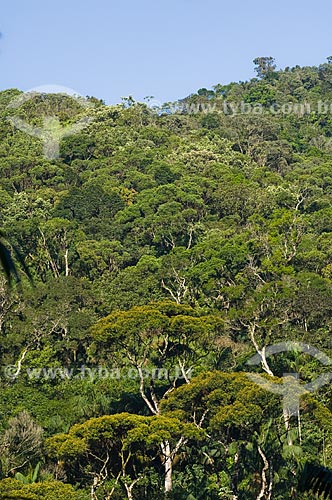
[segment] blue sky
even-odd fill
[[[43,85],[54,84],[71,88],[82,95],[92,95],[105,99],[107,103],[119,102],[122,96],[132,95],[139,100],[150,94],[162,102],[184,97],[202,87],[210,87],[215,84],[248,79],[254,75],[252,60],[258,56],[275,56],[279,67],[319,64],[332,54],[332,0],[278,0],[271,2],[260,0],[243,1],[205,0],[79,0],[2,0],[0,23],[0,31],[3,35],[0,41],[0,89],[16,87],[25,90]]]

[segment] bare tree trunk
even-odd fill
[[[255,338],[255,334],[256,326],[255,324],[250,324],[249,326],[249,330],[250,338],[256,351],[260,356],[261,358],[261,362],[263,370],[271,376],[275,376],[274,375],[267,362],[266,357],[266,349],[265,345],[261,350],[259,347]]]
[[[133,489],[135,485],[139,482],[141,478],[139,477],[138,477],[129,484],[127,481],[126,474],[126,467],[130,458],[130,453],[126,459],[125,460],[123,453],[122,454],[121,458],[122,460],[122,475],[123,481],[126,491],[128,500],[132,500],[134,499],[133,494]]]
[[[150,402],[145,392],[145,384],[144,375],[142,370],[141,363],[140,365],[136,365],[136,368],[138,372],[140,381],[140,393],[143,400],[145,402],[152,414],[157,415],[159,414],[159,411],[158,402],[156,406],[156,401],[152,400],[154,401]]]
[[[91,500],[98,500],[98,498],[96,494],[96,491],[99,485],[99,481],[98,477],[94,477],[93,484],[91,485],[90,496]]]
[[[267,484],[266,473],[269,469],[269,465],[267,459],[260,446],[258,444],[258,451],[263,461],[264,465],[261,474],[262,483],[261,484],[261,489],[257,497],[256,496],[256,500],[260,500],[265,497],[265,493],[267,489]]]
[[[56,278],[59,278],[60,274],[57,266],[55,261],[53,260],[50,252],[47,245],[46,238],[43,232],[40,228],[38,228],[40,233],[42,237],[43,245],[47,255],[49,263],[54,274],[55,279]]]
[[[69,275],[70,270],[69,270],[68,253],[68,247],[65,251],[64,257],[65,261],[65,276],[68,277]]]
[[[105,482],[108,476],[108,473],[107,466],[110,458],[108,453],[107,452],[107,456],[103,463],[103,465],[99,473],[97,473],[93,474],[93,482],[91,486],[90,492],[90,496],[91,500],[99,500],[96,492],[99,487]]]
[[[298,432],[300,445],[302,445],[302,435],[301,422],[301,418],[300,411],[298,408],[298,415],[297,413],[298,423]]]
[[[181,277],[174,267],[172,268],[174,279],[173,278],[172,288],[166,285],[162,278],[161,283],[162,288],[169,292],[172,298],[177,304],[181,304],[187,294],[189,290],[189,286],[186,283],[186,277]]]
[[[109,492],[105,498],[105,500],[110,500],[113,495],[113,494],[118,483],[121,475],[121,470],[117,477],[110,492]]]
[[[284,405],[283,412],[284,423],[285,425],[285,429],[287,433],[287,442],[289,446],[292,446],[293,444],[290,434],[290,428],[291,430],[290,422],[290,418],[289,409],[285,406]]]
[[[193,227],[191,224],[189,232],[189,241],[187,246],[187,250],[189,250],[191,248],[193,237]]]
[[[164,489],[165,493],[171,492],[172,490],[172,476],[173,458],[171,455],[171,450],[169,441],[164,441],[166,442],[161,443],[161,447],[164,457],[165,480],[164,485]]]
[[[165,473],[164,488],[165,493],[171,492],[173,485],[173,461],[175,456],[178,452],[182,445],[184,445],[187,441],[182,435],[172,450],[169,440],[161,441],[160,446],[162,454],[162,461]],[[140,383],[140,393],[143,400],[153,415],[159,415],[160,413],[159,402],[154,391],[153,381],[151,381],[150,388],[150,398],[146,395],[145,381],[142,366],[143,362],[137,364],[129,355],[129,359],[136,368],[138,372]],[[186,379],[187,383],[191,383],[187,376],[187,372],[185,371],[184,364],[179,364],[183,374],[186,375]],[[125,486],[127,491],[127,495],[131,494],[128,488],[132,488],[134,483],[129,487]],[[175,384],[165,392],[167,393],[174,389]],[[128,499],[131,500],[131,499],[128,495]],[[204,416],[201,422],[203,422]]]
[[[19,376],[20,373],[22,368],[22,364],[26,355],[28,351],[28,346],[22,353],[17,363],[17,369],[16,371],[12,376],[13,381],[15,379]]]
[[[269,482],[268,493],[267,500],[271,500],[273,491],[273,467],[271,463],[270,466],[270,475]]]
[[[233,495],[232,496],[232,500],[238,500],[237,489],[237,480],[234,479],[236,478],[232,478],[232,491]],[[238,452],[235,455],[234,459],[234,463],[237,467],[237,465],[239,461],[240,456]]]
[[[129,487],[125,482],[126,493],[127,491],[127,496],[128,500],[133,500],[134,496],[133,498],[133,493],[132,493],[134,485],[137,483],[136,482],[132,483]]]
[[[165,472],[164,489],[165,493],[171,492],[173,487],[173,462],[174,458],[180,449],[188,441],[182,435],[172,450],[169,440],[163,441],[160,445],[163,457],[163,463]]]

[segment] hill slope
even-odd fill
[[[38,95],[15,106],[10,104],[23,94],[16,90],[0,91],[0,226],[22,256],[33,278],[33,287],[22,273],[23,286],[8,293],[4,277],[0,280],[1,363],[3,368],[1,409],[3,478],[34,465],[42,458],[45,472],[89,492],[93,476],[102,498],[115,487],[112,498],[123,498],[131,487],[135,498],[162,498],[166,457],[157,459],[156,450],[172,440],[155,429],[151,414],[165,413],[163,429],[173,428],[173,454],[167,464],[174,462],[173,494],[177,500],[193,498],[260,498],[273,487],[275,499],[292,499],[296,468],[306,457],[314,461],[323,452],[325,463],[332,465],[330,445],[325,443],[330,435],[330,389],[321,389],[321,403],[309,398],[301,404],[303,423],[290,413],[283,419],[279,398],[245,383],[238,372],[249,370],[245,361],[268,345],[286,340],[301,341],[331,355],[332,257],[332,63],[278,71],[258,61],[259,77],[248,82],[217,85],[211,90],[203,89],[184,99],[155,109],[127,98],[121,106],[107,106],[97,98],[89,98],[87,106],[72,98],[56,95]],[[14,445],[8,446],[8,427],[13,428],[12,417],[26,408],[51,439],[45,449],[23,461]],[[89,119],[83,129],[61,140],[58,158],[46,158],[43,141],[12,124],[18,117],[36,128],[45,126],[44,116],[56,118],[56,127],[72,127],[76,121]],[[319,363],[299,352],[268,359],[263,366],[264,371],[280,377],[286,372],[299,372],[305,381],[314,380],[321,369]],[[116,453],[103,432],[121,433],[120,429],[154,429],[155,441],[132,439],[127,469],[121,469],[121,457],[108,465],[107,453]],[[202,429],[195,434],[189,401],[196,396]],[[96,459],[97,446],[92,435],[99,428],[102,455]],[[155,378],[153,370],[165,368],[168,377]],[[122,412],[134,413],[138,419],[128,419]],[[137,456],[137,447],[143,447],[143,456]],[[189,385],[189,375],[199,377]],[[303,424],[302,439],[296,434]],[[144,365],[147,377],[139,373]],[[213,415],[204,420],[205,411]],[[107,415],[121,415],[105,420]]]

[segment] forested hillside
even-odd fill
[[[332,467],[332,424],[330,384],[302,396],[298,413],[283,408],[283,396],[267,391],[249,378],[245,372],[258,373],[280,385],[284,373],[298,373],[303,382],[315,381],[327,368],[314,358],[298,350],[265,357],[265,347],[287,341],[301,342],[332,356],[331,331],[332,279],[332,58],[317,67],[297,67],[276,71],[273,59],[257,58],[257,79],[204,89],[184,99],[158,107],[125,99],[121,105],[109,106],[91,96],[84,107],[75,99],[58,94],[38,95],[14,107],[10,104],[23,93],[13,88],[0,93],[0,227],[16,263],[20,279],[9,287],[5,273],[0,274],[1,389],[0,408],[0,498],[39,500],[153,500],[167,498],[175,500],[282,500],[315,498],[300,492],[299,478],[305,461]],[[45,116],[55,115],[63,127],[88,117],[86,128],[61,140],[59,158],[45,158],[42,141],[13,126],[13,116],[40,128]],[[255,367],[246,363],[257,352],[263,361]]]

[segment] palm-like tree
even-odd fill
[[[324,499],[332,499],[332,470],[326,468],[322,466],[308,463],[306,463],[304,467],[301,475],[300,484],[300,491],[305,492],[311,492],[319,498]]]
[[[10,282],[14,277],[17,281],[18,280],[18,276],[16,268],[10,252],[4,241],[4,235],[0,230],[0,264],[4,271],[9,281]]]

